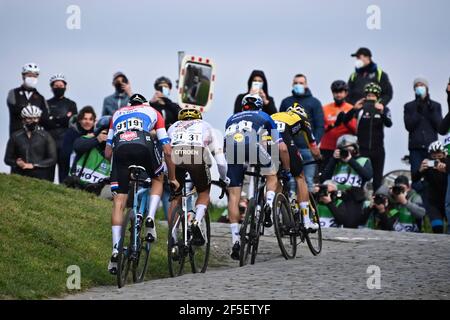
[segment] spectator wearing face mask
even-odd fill
[[[115,89],[115,91],[112,95],[105,97],[103,104],[102,116],[109,115],[113,115],[115,111],[122,107],[126,106],[128,104],[129,98],[132,94],[131,85],[130,87],[129,81],[125,74],[121,72],[116,72],[113,76],[113,81],[112,83]]]
[[[320,148],[323,159],[322,165],[325,165],[332,156],[336,146],[337,139],[344,134],[356,134],[356,119],[352,119],[348,122],[343,122],[345,114],[353,108],[353,106],[345,101],[345,99],[348,93],[348,86],[346,82],[342,80],[336,80],[331,85],[331,89],[334,100],[335,101],[323,106],[325,128],[325,132],[321,140]]]
[[[346,101],[353,105],[354,105],[361,99],[365,97],[364,87],[369,83],[377,83],[381,88],[382,93],[377,103],[386,107],[392,99],[393,95],[393,89],[388,76],[386,72],[379,67],[372,59],[372,52],[367,48],[359,48],[356,53],[354,53],[350,56],[356,57],[355,66],[355,72],[352,73],[348,81],[349,91]]]
[[[281,103],[280,112],[286,111],[288,107],[297,103],[303,107],[308,116],[309,124],[310,122],[312,132],[317,142],[320,142],[324,133],[324,115],[321,102],[313,96],[311,90],[309,89],[306,76],[302,74],[298,74],[294,76],[292,87],[292,95],[284,99]],[[303,136],[294,137],[294,142],[299,149],[302,157],[305,162],[309,162],[314,160],[310,150]],[[313,163],[308,165],[304,166],[304,172],[308,187],[311,193],[314,187],[314,178],[317,166]]]
[[[5,156],[5,163],[11,167],[11,173],[51,181],[51,170],[57,159],[55,142],[49,133],[39,126],[39,120],[43,112],[37,107],[32,105],[24,107],[21,112],[22,122],[22,128],[14,132],[8,141]]]
[[[58,167],[58,177],[67,176],[69,169],[69,160],[64,157],[62,152],[64,136],[68,129],[69,125],[69,121],[71,117],[77,114],[77,107],[75,102],[65,97],[65,92],[67,88],[67,82],[65,76],[62,74],[55,74],[50,79],[50,86],[53,93],[55,96],[47,101],[49,109],[49,131],[56,143],[58,159],[57,163]],[[58,182],[62,182],[61,177]]]
[[[22,128],[23,124],[21,114],[22,109],[27,106],[32,105],[40,109],[42,113],[40,117],[40,124],[46,128],[47,128],[48,114],[48,107],[45,98],[37,91],[36,87],[40,71],[39,67],[34,63],[27,63],[22,68],[22,77],[23,81],[22,85],[17,88],[10,90],[8,94],[7,101],[10,119],[9,128],[9,132],[10,136],[14,132]]]
[[[450,154],[450,79],[447,85],[447,91],[446,89],[447,97],[448,109],[449,111],[442,121],[438,129],[439,134],[445,135],[444,140],[444,146],[447,150],[447,154]],[[445,204],[445,208],[447,219],[447,234],[450,234],[450,173],[447,179],[447,190]]]
[[[277,110],[273,97],[269,96],[267,80],[265,75],[263,71],[257,70],[253,70],[248,80],[248,92],[244,93],[238,95],[235,101],[234,108],[234,114],[242,111],[242,108],[241,104],[244,96],[248,94],[258,94],[263,100],[263,104],[262,111],[270,115],[271,115],[277,112]]]

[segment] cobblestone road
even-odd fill
[[[228,225],[214,224],[212,245],[216,253],[223,256],[224,265],[209,270],[204,274],[187,274],[177,278],[155,280],[135,285],[128,285],[121,289],[112,286],[95,288],[80,294],[68,296],[67,299],[242,299],[250,300],[259,299],[450,299],[450,235],[409,234],[368,230],[325,229],[322,254],[313,257],[305,243],[299,247],[296,259],[287,261],[281,256],[275,236],[262,237],[261,249],[255,264],[239,268],[237,263],[228,258],[230,243]],[[367,280],[372,275],[367,273],[367,268],[371,265],[377,265],[381,271],[381,289],[368,289]]]

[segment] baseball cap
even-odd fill
[[[368,48],[362,47],[358,49],[355,53],[351,54],[352,57],[357,57],[361,55],[368,56],[368,57],[372,57],[372,53],[371,52]]]

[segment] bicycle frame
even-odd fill
[[[133,217],[135,222],[134,225],[134,234],[132,246],[132,253],[137,252],[138,248],[138,241],[140,222],[137,218],[139,212],[142,216],[142,221],[144,221],[148,213],[148,204],[149,198],[148,194],[150,189],[145,187],[138,188],[139,181],[135,181],[134,191],[133,208]]]
[[[192,191],[187,192],[187,185],[186,187],[187,182],[191,182],[186,180],[184,185],[183,188],[181,203],[182,203],[182,208],[184,215],[184,236],[185,242],[184,244],[187,248],[188,244],[188,237],[187,233],[188,229],[188,199],[196,193],[195,189],[190,190]]]

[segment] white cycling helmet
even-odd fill
[[[431,155],[431,153],[441,152],[446,153],[447,150],[446,149],[442,144],[440,141],[433,141],[429,146],[428,151]]]
[[[26,63],[22,68],[22,74],[29,73],[35,73],[33,74],[39,75],[40,71],[39,67],[34,63]]]
[[[39,108],[33,105],[29,105],[25,107],[24,107],[21,112],[21,117],[24,118],[33,118],[40,117],[42,113],[42,110]]]
[[[54,83],[52,82],[59,81],[63,81],[66,85],[67,83],[66,79],[64,75],[60,73],[56,74],[55,74],[51,76],[49,81],[50,85],[50,86]]]

